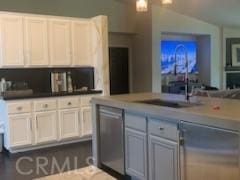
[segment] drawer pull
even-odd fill
[[[46,104],[45,103],[44,108],[48,108],[48,104]]]
[[[164,127],[159,127],[160,132],[161,131],[164,131]]]
[[[70,102],[68,102],[68,105],[71,106],[73,104]]]
[[[24,108],[21,107],[18,107],[17,110],[20,111]]]

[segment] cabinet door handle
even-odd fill
[[[45,103],[44,108],[48,108],[48,104],[46,104]]]
[[[30,119],[30,128],[32,132],[32,116]]]
[[[71,106],[73,104],[70,102],[68,102],[68,105]]]
[[[180,180],[184,180],[185,178],[185,168],[184,170],[185,162],[185,156],[184,141],[185,137],[184,139],[184,134],[185,130],[183,129],[182,128],[179,132],[179,149],[178,147],[179,151],[178,149],[179,157],[178,159],[179,161],[178,165]]]
[[[165,128],[160,126],[159,129],[160,131],[164,131],[165,129]]]
[[[21,106],[16,109],[19,111],[21,111],[23,108]]]
[[[36,115],[36,128],[38,131],[38,117]]]

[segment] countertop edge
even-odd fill
[[[8,101],[21,100],[33,99],[48,98],[60,97],[71,96],[80,96],[89,95],[102,94],[103,91],[101,90],[93,90],[95,91],[83,92],[78,92],[57,94],[51,93],[46,93],[46,94],[44,93],[36,94],[25,96],[19,97],[21,96],[17,97],[6,97],[0,96],[0,99],[4,101]]]

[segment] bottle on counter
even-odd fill
[[[71,72],[68,72],[68,76],[67,81],[68,92],[73,92],[73,88],[72,81]]]
[[[0,92],[2,93],[6,91],[7,89],[6,82],[5,78],[1,78],[1,83]]]

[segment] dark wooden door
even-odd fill
[[[112,95],[121,94],[125,94],[129,93],[129,50],[128,48],[110,47],[109,49],[110,69],[110,94]]]

